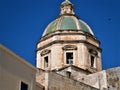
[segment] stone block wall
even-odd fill
[[[44,86],[45,86],[45,71],[41,69],[37,69],[36,78],[36,82]]]
[[[40,84],[36,82],[35,89],[36,90],[46,90],[43,88],[45,87]]]
[[[79,77],[77,80],[91,86],[97,88],[101,90],[120,90],[120,67],[114,67],[116,68],[112,68],[107,70],[103,70],[103,71],[88,75]]]
[[[109,90],[120,90],[120,67],[116,67],[118,68],[114,68],[106,70],[107,75],[108,89]]]
[[[103,71],[92,74],[84,76],[79,77],[77,80],[91,86],[97,88],[101,90],[103,90],[107,89],[107,83],[106,72],[104,69]]]
[[[48,87],[48,88],[45,89],[47,90],[99,90],[83,83],[81,83],[77,81],[63,76],[53,72],[49,72],[47,73],[48,75],[47,79],[48,77],[48,85],[47,83]]]

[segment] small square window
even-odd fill
[[[21,83],[21,89],[19,90],[28,90],[28,85],[26,83],[22,82]]]
[[[66,63],[69,64],[73,64],[73,53],[71,52],[67,52],[66,55]]]

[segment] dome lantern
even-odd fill
[[[67,14],[74,14],[73,8],[74,10],[74,6],[69,0],[65,0],[61,5],[60,7],[61,11],[60,15]]]

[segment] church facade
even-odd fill
[[[102,50],[100,46],[100,41],[97,39],[92,30],[87,23],[82,20],[75,14],[74,9],[74,5],[68,0],[66,0],[61,3],[60,8],[60,15],[53,21],[47,26],[41,38],[37,43],[36,54],[36,68],[28,64],[24,64],[28,62],[23,63],[24,68],[21,68],[21,70],[21,77],[24,72],[22,70],[26,70],[29,72],[25,74],[26,76],[19,78],[18,81],[19,83],[15,86],[19,85],[20,89],[10,89],[12,90],[120,90],[120,67],[118,67],[106,70],[102,70],[102,61],[101,56]],[[0,68],[1,72],[3,70],[3,66],[1,63]],[[1,45],[0,49],[1,52],[5,50],[7,49],[1,49],[2,48],[3,48]],[[27,75],[29,73],[32,75],[28,79]],[[18,63],[16,64],[19,64],[14,67],[19,68],[18,66],[22,66]],[[4,89],[4,87],[3,86],[2,90],[11,90],[9,89]],[[0,90],[3,84],[1,82],[0,86]],[[4,80],[0,78],[0,82],[2,80],[4,83]],[[17,73],[16,77],[20,77]],[[22,85],[23,85],[25,89],[22,89]],[[1,77],[5,75],[0,74]],[[12,72],[18,72],[16,70]],[[4,57],[5,54],[1,55]],[[30,70],[27,69],[29,68]],[[27,85],[26,87],[24,86]],[[14,73],[13,74],[14,77]]]

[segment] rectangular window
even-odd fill
[[[73,53],[71,52],[67,52],[66,55],[66,63],[69,64],[73,64]]]
[[[47,68],[48,66],[48,56],[44,57],[44,67]]]
[[[71,76],[71,72],[67,71],[66,74],[69,79]]]
[[[91,56],[91,67],[94,67],[94,61],[95,57],[93,56]]]
[[[22,82],[21,83],[21,89],[19,90],[28,90],[28,85],[26,83]]]

